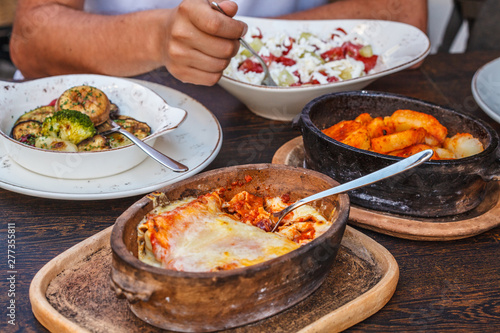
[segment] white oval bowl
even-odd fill
[[[78,152],[63,152],[41,149],[21,143],[11,138],[10,134],[16,120],[23,114],[38,107],[48,104],[69,88],[80,85],[90,85],[102,90],[112,102],[119,106],[119,114],[130,116],[149,125],[152,130],[152,134],[143,140],[152,146],[158,136],[162,135],[178,127],[188,114],[185,110],[170,106],[158,95],[146,87],[126,79],[99,75],[78,74],[57,76],[19,83],[3,82],[0,93],[0,139],[11,159],[28,170],[47,176],[65,179],[89,179],[110,176],[131,169],[143,161],[148,156],[133,144],[104,151]],[[167,130],[157,131],[165,126]]]
[[[235,18],[245,22],[251,27],[259,27],[264,35],[286,32],[291,35],[302,32],[320,33],[326,30],[334,30],[340,27],[350,34],[355,33],[372,45],[373,53],[379,56],[379,61],[372,73],[365,76],[349,80],[319,85],[313,85],[293,87],[271,87],[252,84],[236,80],[225,75],[219,80],[219,85],[236,97],[257,115],[270,119],[284,121],[291,121],[303,108],[310,100],[327,93],[362,89],[379,78],[405,69],[422,61],[428,54],[430,50],[430,42],[427,36],[416,27],[403,23],[379,20],[284,20],[242,17]]]

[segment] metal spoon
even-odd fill
[[[365,186],[395,175],[408,170],[421,164],[431,158],[434,150],[428,149],[411,156],[382,169],[346,183],[339,185],[335,187],[310,196],[297,201],[293,204],[278,212],[271,214],[271,219],[274,223],[274,226],[271,232],[274,232],[283,218],[285,216],[293,210],[309,202],[324,198],[325,197],[345,192]]]
[[[264,61],[259,55],[243,38],[239,38],[240,44],[253,54],[252,55],[256,57],[261,64],[264,71],[264,78],[262,81],[262,85],[271,86],[277,86],[277,85],[271,76],[267,65]],[[217,10],[227,16],[228,16],[216,2],[212,1],[210,4],[212,8]]]
[[[184,172],[189,170],[189,168],[181,163],[176,161],[160,152],[142,141],[136,137],[131,133],[125,130],[116,123],[109,118],[108,123],[112,128],[100,133],[102,135],[106,135],[117,132],[123,135],[133,142],[136,145],[148,155],[161,164],[170,169],[176,172]]]

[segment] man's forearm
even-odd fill
[[[170,10],[159,10],[140,12],[117,16],[104,16],[86,13],[57,3],[53,3],[32,8],[24,11],[21,3],[19,15],[23,15],[22,20],[16,20],[11,41],[11,54],[14,62],[26,77],[37,77],[65,73],[74,73],[87,72],[121,76],[131,76],[152,70],[162,65],[160,48],[162,35],[160,28],[168,15]]]
[[[369,19],[388,20],[401,22],[413,25],[425,32],[427,31],[427,0],[341,0],[333,3],[301,12],[293,13],[282,17],[288,19],[345,19],[349,18],[354,19]]]

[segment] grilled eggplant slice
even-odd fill
[[[105,122],[96,127],[97,133],[100,134],[108,131],[112,129],[113,128],[110,123],[111,122]]]
[[[142,140],[151,134],[151,130],[150,126],[143,122],[141,122],[131,117],[120,115],[113,120],[124,129],[131,133],[138,138]]]
[[[26,137],[30,135],[37,137],[41,135],[42,123],[38,121],[34,120],[27,120],[18,123],[12,128],[11,137],[16,140],[19,141],[24,137]]]
[[[145,123],[137,120],[131,117],[120,115],[113,119],[115,123],[121,127],[134,135],[141,140],[145,138],[151,134],[151,128]],[[128,145],[133,143],[131,141],[121,134],[117,133],[113,133],[108,135],[110,146],[113,148],[115,148]],[[99,128],[97,132],[102,132]]]
[[[109,117],[112,119],[116,118],[119,114],[119,109],[117,105],[111,102],[110,103],[110,110]]]
[[[16,124],[26,121],[30,120],[37,121],[41,123],[45,120],[45,118],[52,116],[55,112],[55,110],[54,106],[42,106],[28,112],[27,112],[17,119]]]

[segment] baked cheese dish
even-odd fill
[[[270,214],[281,210],[291,204],[288,196],[262,198],[242,190],[228,201],[224,200],[224,190],[221,189],[196,198],[192,197],[179,200],[157,208],[148,214],[138,226],[139,259],[148,264],[177,271],[206,272],[226,270],[253,265],[285,254],[296,249],[321,235],[330,227],[331,223],[312,206],[304,205],[291,212],[284,218],[276,232],[270,232],[273,225],[270,219]]]

